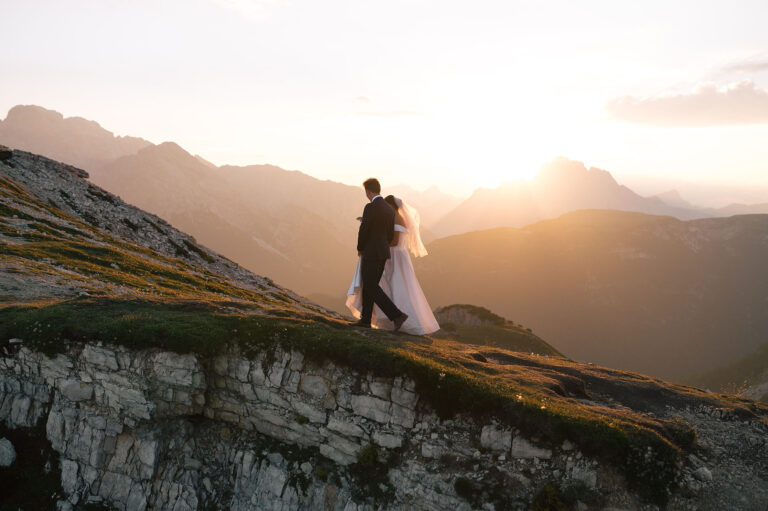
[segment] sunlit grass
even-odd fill
[[[139,349],[150,348],[197,354],[206,359],[233,349],[252,357],[279,347],[298,350],[315,363],[331,362],[363,373],[370,372],[382,376],[407,376],[415,380],[421,399],[445,418],[460,414],[488,421],[492,416],[520,429],[525,434],[555,447],[566,438],[578,444],[584,453],[604,459],[623,470],[630,484],[650,499],[659,501],[674,482],[675,465],[683,452],[695,442],[695,431],[685,422],[664,419],[625,408],[609,408],[589,400],[574,380],[574,374],[610,380],[609,384],[628,390],[651,389],[660,401],[711,405],[736,409],[742,414],[756,415],[749,402],[708,395],[691,388],[677,387],[646,377],[578,364],[560,358],[528,355],[489,348],[481,349],[488,362],[477,361],[478,348],[451,341],[351,329],[331,318],[303,313],[258,310],[257,315],[244,303],[167,298],[160,300],[77,299],[50,304],[0,307],[0,338],[21,337],[27,346],[50,354],[65,350],[70,342],[101,341]],[[653,463],[645,458],[646,449],[652,449]],[[764,415],[768,407],[757,410]]]

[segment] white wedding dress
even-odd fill
[[[418,214],[410,207],[404,215],[407,223],[413,226],[410,233],[406,227],[396,224],[394,229],[400,233],[397,245],[390,248],[391,258],[387,260],[380,284],[383,290],[400,310],[409,316],[399,331],[414,335],[432,334],[440,328],[417,280],[409,252],[409,247],[415,255],[427,255],[418,233]],[[361,260],[358,261],[353,280],[347,295],[346,305],[356,318],[360,318],[362,306]],[[375,304],[372,319],[372,327],[392,330],[395,326]],[[400,211],[408,207],[401,203]]]

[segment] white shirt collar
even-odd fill
[[[370,201],[371,203],[378,198],[382,198],[382,196],[381,195],[377,195],[373,197]]]

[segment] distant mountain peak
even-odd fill
[[[175,142],[170,141],[166,141],[161,143],[156,146],[147,148],[144,150],[149,150],[156,151],[162,154],[174,155],[187,157],[194,158],[192,154],[188,152]]]
[[[605,185],[612,186],[618,186],[618,184],[610,172],[594,167],[587,168],[583,162],[578,161],[559,156],[555,158],[550,162],[543,165],[534,179],[534,183],[548,186],[557,185],[564,185],[576,182],[599,182]]]
[[[0,143],[16,149],[28,151],[71,164],[89,171],[95,170],[108,162],[124,156],[137,153],[141,149],[153,145],[148,141],[137,137],[117,136],[105,129],[97,122],[80,117],[65,117],[59,112],[34,105],[17,105],[10,109],[5,120],[0,122]]]
[[[667,191],[653,196],[652,198],[655,198],[670,206],[688,208],[693,208],[694,206],[684,198],[677,189],[672,189]]]
[[[64,116],[60,113],[56,111],[47,109],[43,107],[35,105],[15,105],[8,112],[5,120],[15,122],[32,118],[45,119],[56,121],[64,120]]]

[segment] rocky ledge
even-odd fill
[[[0,420],[7,429],[41,433],[58,456],[62,493],[56,507],[67,510],[95,503],[122,510],[167,509],[321,509],[344,510],[383,509],[523,509],[546,504],[552,493],[569,494],[574,508],[659,509],[640,501],[613,469],[583,455],[572,442],[546,446],[501,423],[480,423],[465,416],[442,420],[418,397],[414,382],[404,377],[380,378],[333,365],[308,363],[300,352],[278,349],[246,357],[236,352],[206,360],[195,356],[90,343],[71,345],[66,353],[51,358],[24,348],[0,359]],[[722,504],[739,509],[765,509],[768,504],[768,448],[764,423],[745,423],[712,409],[669,410],[697,426],[703,451],[688,458],[680,469],[682,485],[669,500],[668,509],[719,509]]]

